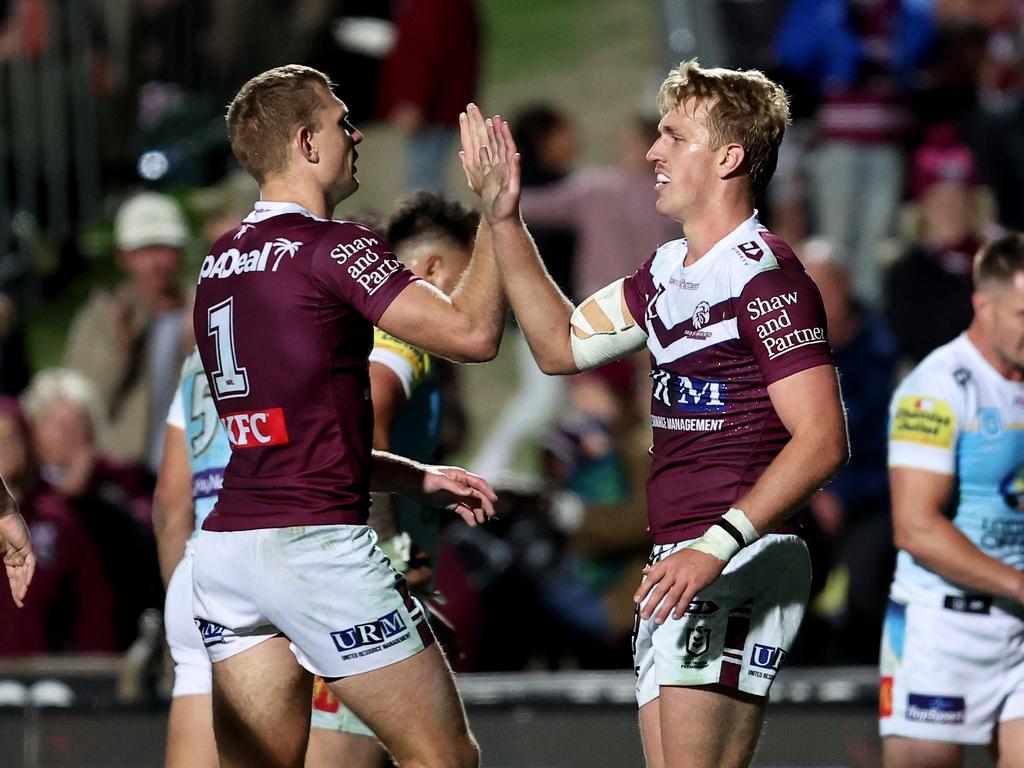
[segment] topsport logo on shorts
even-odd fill
[[[372,622],[359,624],[343,630],[331,632],[331,636],[338,651],[343,653],[345,658],[373,653],[402,641],[407,635],[407,626],[398,609]],[[366,646],[378,646],[354,653],[346,653]]]
[[[963,724],[965,719],[965,699],[961,697],[938,696],[909,693],[906,711],[906,719],[911,721],[941,724]]]

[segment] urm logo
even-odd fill
[[[379,644],[405,630],[406,626],[405,622],[399,611],[395,610],[391,613],[381,617],[374,621],[356,625],[352,627],[330,633],[338,652],[347,651],[363,646]]]

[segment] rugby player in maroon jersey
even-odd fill
[[[838,470],[848,456],[846,424],[820,296],[789,247],[759,224],[753,204],[773,173],[789,112],[784,90],[760,73],[701,68],[692,60],[671,71],[661,87],[659,136],[648,153],[654,171],[658,211],[682,224],[683,238],[662,245],[634,274],[610,284],[574,308],[548,277],[519,215],[519,167],[510,133],[491,127],[489,152],[464,158],[465,167],[489,172],[481,196],[505,290],[540,367],[548,374],[573,374],[647,348],[651,355],[653,463],[648,485],[649,530],[656,543],[638,591],[634,654],[641,729],[647,763],[651,767],[734,768],[749,765],[759,736],[769,688],[795,637],[808,597],[811,571],[806,547],[787,522],[793,513]],[[468,115],[477,130],[483,119],[476,113]]]
[[[392,491],[455,510],[472,526],[493,514],[494,493],[484,480],[457,468],[433,467],[371,451],[373,420],[368,371],[373,325],[420,348],[457,361],[485,361],[496,355],[506,309],[486,224],[480,228],[470,269],[450,298],[413,275],[394,258],[382,236],[364,226],[330,219],[336,204],[356,191],[356,149],[362,139],[325,74],[292,64],[267,71],[246,83],[228,108],[227,123],[233,153],[261,185],[261,200],[241,225],[214,244],[199,274],[194,315],[199,349],[219,415],[233,448],[217,503],[197,537],[194,567],[194,611],[213,665],[214,724],[221,766],[302,766],[309,728],[312,676],[317,673],[377,736],[400,765],[475,766],[479,759],[450,671],[429,630],[424,612],[376,544],[376,536],[366,524],[371,490]],[[464,145],[472,158],[487,140],[485,122],[473,108],[475,132],[464,131]],[[469,175],[471,187],[481,189],[483,173]]]

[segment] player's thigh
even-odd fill
[[[433,644],[411,658],[375,670],[330,682],[330,688],[374,732],[400,765],[431,766],[477,766],[478,750],[469,730],[463,706],[456,689],[450,670],[437,645]]]
[[[664,768],[664,759],[662,750],[660,713],[659,704],[660,699],[656,698],[640,707],[639,712],[639,723],[646,768]]]
[[[386,763],[387,755],[375,738],[333,730],[313,727],[310,731],[306,757],[305,768],[382,768]]]
[[[303,764],[309,730],[312,689],[312,675],[298,664],[285,637],[277,636],[213,664],[213,714],[216,737],[222,768],[269,766],[276,768],[300,768]]]
[[[964,748],[961,744],[895,736],[888,736],[883,739],[883,768],[960,768],[963,762]]]
[[[993,750],[997,759],[997,768],[1024,768],[1024,718],[1017,718],[999,723]]]
[[[212,697],[208,694],[178,696],[172,699],[169,717],[165,768],[218,768],[218,759],[214,734],[212,714]]]
[[[760,736],[767,698],[744,693],[720,685],[703,687],[662,686],[659,704],[662,748],[665,768],[744,768],[749,765]]]

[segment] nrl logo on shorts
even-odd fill
[[[710,646],[710,642],[711,628],[703,625],[699,625],[688,630],[686,636],[686,640],[685,651],[688,656],[696,657],[705,654],[708,650]]]

